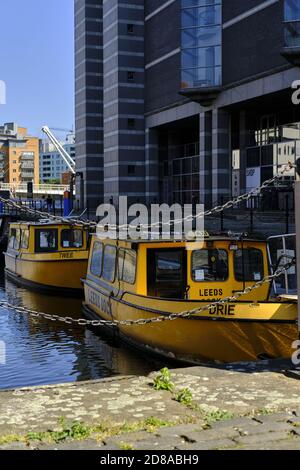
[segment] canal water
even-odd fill
[[[108,340],[98,329],[67,325],[63,323],[49,321],[10,311],[0,308],[0,389],[78,381],[103,378],[118,375],[137,375],[146,374],[163,366],[163,364],[141,356],[139,352],[128,349],[121,344],[113,340]],[[0,265],[0,299],[4,299],[17,306],[24,306],[38,311],[77,318],[82,318],[81,304],[83,300],[51,296],[38,293],[19,287],[5,278],[3,265]],[[5,344],[5,362],[3,355]]]

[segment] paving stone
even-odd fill
[[[103,445],[95,440],[89,439],[87,439],[83,441],[77,441],[79,440],[73,441],[66,441],[62,443],[57,444],[45,445],[38,445],[35,450],[79,450],[96,450],[101,448],[102,446]]]
[[[256,435],[242,436],[237,439],[236,440],[238,444],[245,445],[252,445],[250,444],[260,445],[263,443],[273,442],[285,440],[289,439],[293,439],[292,438],[288,433],[284,432],[268,432],[270,433]]]
[[[250,435],[254,434],[256,435],[269,433],[278,432],[285,432],[290,433],[293,429],[293,428],[290,423],[285,422],[269,421],[268,423],[262,424],[254,428],[250,426],[249,427],[249,428],[246,427],[242,430],[244,430]]]
[[[183,450],[187,451],[198,450],[216,450],[231,449],[236,448],[238,444],[232,440],[228,439],[219,439],[221,440],[213,441],[203,441],[199,440],[199,441],[192,444],[186,444],[178,446],[176,446],[176,450]]]
[[[242,447],[239,448],[239,450],[300,450],[300,440],[290,439],[285,439],[285,440],[273,442],[269,442],[265,443],[263,442],[259,443],[256,445],[246,445]]]
[[[20,450],[30,450],[30,449],[25,443],[17,442],[16,443],[12,443],[3,445],[0,446],[0,451]]]

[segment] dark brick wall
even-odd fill
[[[265,2],[267,0],[223,0],[223,22],[226,22],[231,19],[257,6]]]
[[[145,45],[145,63],[148,64],[156,60],[181,46],[181,35],[180,31],[181,25],[180,4],[180,0],[178,0],[146,22]],[[146,113],[172,104],[182,98],[179,94],[181,77],[180,76],[181,59],[180,53],[146,70]],[[151,3],[154,10],[158,3],[162,4],[162,2],[150,2],[146,1],[146,5]]]
[[[278,67],[287,65],[286,60],[281,56],[280,51],[283,46],[283,29],[282,4],[279,2],[237,23],[230,27],[223,30],[223,83],[224,85],[244,79],[253,77],[258,74],[274,70]]]
[[[181,42],[180,29],[181,25],[180,8],[180,0],[177,1],[146,22],[145,32],[146,36],[145,45],[145,58],[146,64],[155,60],[160,57],[177,48],[180,47]]]
[[[183,98],[179,95],[181,77],[180,68],[180,54],[177,55],[173,56],[159,64],[146,71],[146,113],[174,104]]]

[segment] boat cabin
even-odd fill
[[[70,251],[86,251],[88,248],[88,243],[89,235],[87,230],[70,224],[57,222],[50,222],[22,222],[10,224],[7,251],[9,253],[29,253],[42,254],[59,252],[66,255]]]
[[[87,281],[96,284],[103,290],[112,292],[116,295],[121,295],[127,292],[154,298],[185,300],[215,300],[230,296],[263,279],[269,272],[267,245],[265,241],[245,239],[239,240],[229,237],[209,237],[202,242],[176,241],[127,241],[101,240],[94,235],[91,244]],[[244,297],[240,300],[259,300],[263,301],[269,299],[270,287],[267,283]]]

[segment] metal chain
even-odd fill
[[[248,200],[261,191],[272,184],[279,179],[288,171],[289,171],[296,166],[290,162],[287,164],[282,166],[277,175],[270,179],[265,181],[261,186],[253,189],[249,192],[239,196],[229,201],[222,205],[216,206],[209,210],[201,212],[195,215],[190,215],[182,219],[176,219],[172,221],[166,222],[160,223],[162,222],[156,222],[152,224],[140,224],[138,228],[149,229],[162,226],[169,226],[185,222],[196,220],[203,217],[212,215],[220,213],[227,209],[231,208],[240,203]],[[119,226],[110,225],[111,230],[119,229],[123,230],[137,227],[132,227],[130,224],[125,224],[123,225],[117,225]]]
[[[238,292],[234,295],[201,307],[178,313],[174,313],[167,315],[161,315],[153,318],[133,320],[114,320],[110,321],[101,319],[99,320],[75,319],[71,317],[64,317],[57,315],[48,314],[19,306],[15,306],[4,300],[0,300],[0,308],[5,309],[12,310],[16,313],[24,314],[24,313],[36,318],[41,318],[52,321],[58,321],[69,325],[88,326],[92,326],[97,327],[105,325],[108,326],[124,326],[143,325],[168,321],[173,321],[179,319],[189,318],[194,315],[214,308],[225,303],[237,301],[241,297],[250,293],[266,284],[270,284],[274,280],[283,274],[296,264],[295,258],[294,260],[279,268],[274,274],[266,276],[260,281],[251,286],[247,287],[244,291]]]
[[[160,222],[156,222],[152,224],[140,224],[139,228],[146,229],[148,230],[162,225],[166,226],[170,226],[181,223],[188,222],[211,215],[220,213],[227,209],[231,208],[243,201],[247,201],[252,197],[260,192],[264,189],[272,184],[283,176],[285,172],[289,171],[296,166],[290,162],[286,165],[283,165],[278,174],[272,178],[264,182],[261,186],[251,190],[251,191],[229,201],[222,205],[219,205],[209,210],[201,212],[195,215],[190,215],[184,218],[162,223]],[[84,221],[74,218],[58,216],[28,207],[11,200],[0,197],[0,202],[1,202],[17,210],[37,216],[37,215],[43,219],[50,219],[54,221],[59,221],[68,224],[70,223],[76,226],[87,228],[92,228],[101,227],[97,222],[88,220]],[[112,230],[127,230],[131,228],[138,228],[130,224],[116,225],[112,224],[108,227]],[[103,225],[102,229],[106,229]]]
[[[42,211],[34,209],[22,204],[17,203],[17,202],[10,199],[6,199],[0,196],[0,202],[12,208],[28,214],[30,214],[41,217],[43,219],[50,219],[54,221],[60,221],[67,224],[71,223],[74,225],[82,227],[96,227],[97,223],[93,221],[83,221],[75,218],[65,217],[54,215],[47,212]]]

